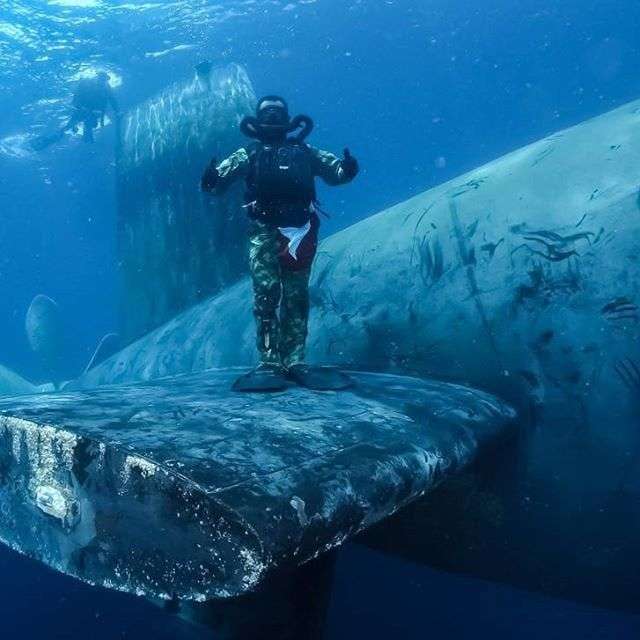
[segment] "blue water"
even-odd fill
[[[60,302],[71,338],[64,372],[71,377],[83,367],[100,336],[115,327],[116,303],[113,132],[105,129],[92,147],[74,139],[41,155],[21,155],[20,137],[40,131],[61,119],[75,78],[87,69],[106,68],[119,79],[118,96],[125,109],[190,74],[195,63],[206,58],[218,64],[234,61],[245,65],[259,93],[283,93],[295,112],[308,112],[318,123],[313,141],[338,152],[348,145],[361,161],[363,173],[350,189],[321,192],[325,208],[334,213],[324,230],[330,232],[552,132],[640,97],[640,5],[630,0],[369,0],[232,1],[114,2],[103,0],[4,0],[0,2],[0,206],[0,362],[35,380],[46,377],[29,351],[24,333],[24,313],[34,294],[45,293]],[[456,638],[633,638],[640,633],[638,618],[545,599],[497,586],[447,576],[355,550],[344,559],[331,612],[332,638],[416,638],[434,634]],[[10,637],[103,638],[127,637],[197,638],[199,633],[141,601],[87,589],[0,550],[0,629]]]
[[[335,587],[329,610],[327,640],[384,639],[422,640],[427,637],[459,639],[524,640],[630,640],[640,637],[640,617],[607,611],[529,593],[493,583],[440,573],[430,569],[378,554],[354,545],[348,545],[340,557],[336,570]],[[0,557],[0,585],[3,595],[0,603],[3,637],[30,639],[34,638],[111,640],[117,638],[168,640],[204,640],[212,637],[206,630],[186,623],[146,602],[124,595],[87,587],[69,578],[51,573],[22,558],[2,553]]]

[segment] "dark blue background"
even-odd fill
[[[329,612],[327,640],[424,640],[430,638],[448,638],[458,640],[631,640],[640,637],[640,617],[595,609],[586,606],[552,599],[488,582],[440,573],[348,544],[338,560],[335,590]],[[69,578],[53,574],[28,560],[3,552],[0,556],[0,629],[6,638],[66,640],[113,640],[117,638],[136,640],[204,640],[212,637],[206,630],[186,623],[141,599],[84,586]]]
[[[135,104],[172,81],[184,79],[197,61],[208,58],[219,64],[235,61],[245,65],[259,93],[283,93],[295,112],[308,112],[318,123],[312,142],[338,152],[348,145],[364,167],[358,181],[345,189],[321,192],[325,207],[334,214],[324,231],[332,231],[550,133],[640,97],[639,3],[631,0],[388,0],[322,0],[283,11],[284,3],[258,2],[248,14],[239,2],[235,18],[212,24],[183,7],[168,9],[163,20],[144,13],[119,14],[77,26],[77,39],[68,50],[49,50],[50,61],[37,62],[56,34],[45,30],[28,46],[9,39],[0,43],[0,89],[0,138],[35,129],[61,113],[32,105],[41,98],[66,98],[70,73],[85,60],[96,60],[123,76],[119,97],[125,106]],[[0,362],[36,379],[44,376],[28,350],[23,328],[24,314],[32,296],[43,292],[57,299],[63,308],[71,341],[64,371],[71,377],[81,369],[100,336],[115,326],[116,291],[114,239],[115,213],[112,131],[106,130],[91,148],[74,139],[44,154],[19,159],[0,155]],[[423,638],[431,635],[458,638],[637,638],[640,632],[639,619],[542,598],[494,585],[441,575],[428,570],[352,549],[342,560],[332,618],[333,638]],[[2,550],[0,554],[0,630],[10,638],[198,638],[198,634],[139,600],[87,589]],[[92,9],[50,7],[44,0],[18,1],[0,7],[0,20],[37,27],[58,10],[64,18],[93,17]],[[181,43],[195,48],[159,57],[144,56]]]

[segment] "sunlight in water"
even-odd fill
[[[95,8],[100,6],[100,0],[48,0],[48,4],[58,6],[70,7],[89,8]]]

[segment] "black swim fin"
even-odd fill
[[[240,377],[233,385],[233,390],[240,392],[275,392],[285,390],[289,385],[283,369],[274,365],[259,365],[258,367]]]
[[[347,389],[354,385],[353,379],[339,369],[331,366],[318,366],[303,364],[297,364],[290,367],[288,370],[289,377],[298,384],[307,388],[320,391],[335,391]]]

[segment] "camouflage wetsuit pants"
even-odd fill
[[[249,259],[254,291],[254,310],[257,332],[257,346],[261,364],[281,364],[287,367],[303,361],[308,328],[309,304],[309,288],[310,268],[298,270],[290,270],[281,266],[279,255],[281,249],[278,228],[255,221],[251,223],[249,234]]]

